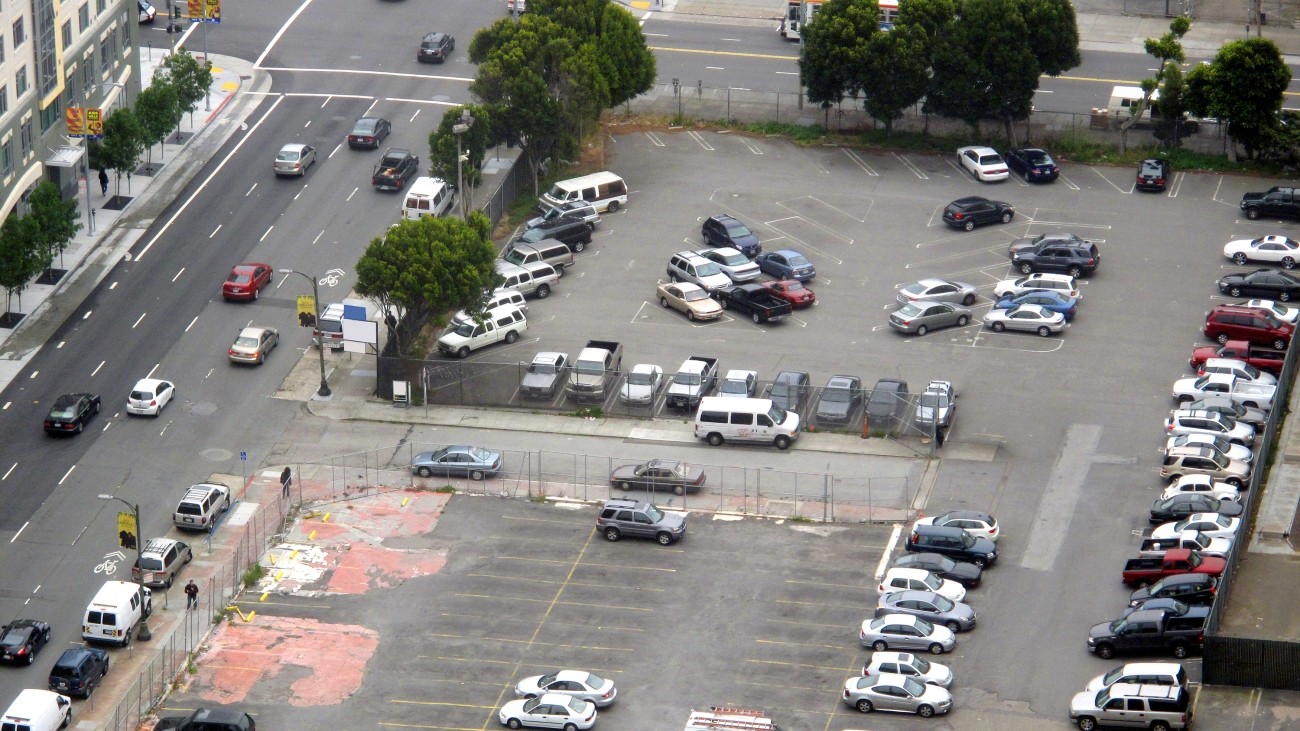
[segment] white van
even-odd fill
[[[696,416],[695,437],[706,440],[712,445],[717,446],[729,441],[771,444],[782,450],[787,449],[798,437],[800,426],[799,414],[776,407],[770,399],[713,397],[702,398]]]
[[[82,637],[88,641],[115,644],[125,647],[130,644],[134,631],[140,622],[152,613],[151,590],[131,582],[110,580],[105,582],[87,608],[83,620]]]
[[[1126,121],[1131,118],[1132,114],[1131,110],[1136,109],[1141,103],[1144,93],[1140,87],[1134,86],[1114,86],[1107,108],[1111,117],[1121,122]],[[1159,89],[1153,91],[1150,101],[1142,115],[1141,120],[1150,120],[1153,108],[1157,104],[1159,97]]]
[[[614,212],[627,203],[627,189],[624,180],[618,175],[608,172],[602,172],[556,182],[551,189],[538,199],[543,213],[547,213],[553,208],[576,201],[585,201],[593,206],[597,212]]]
[[[526,315],[528,311],[528,305],[523,293],[513,289],[497,288],[489,295],[481,312],[485,318],[488,312],[502,306],[511,305],[515,306]],[[467,310],[461,309],[453,317],[453,322],[457,323],[473,321],[475,319]]]
[[[403,198],[402,214],[405,219],[415,220],[423,216],[443,216],[453,207],[455,197],[454,193],[442,179],[431,177],[419,177],[413,182]]]
[[[67,696],[46,690],[34,689],[26,689],[21,691],[0,719],[0,731],[53,731],[68,727],[71,719],[71,699]]]

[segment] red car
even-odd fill
[[[811,306],[816,300],[816,294],[801,282],[794,280],[782,280],[766,282],[761,285],[769,290],[772,294],[796,307],[802,307]]]
[[[273,276],[273,270],[270,265],[262,263],[246,263],[235,266],[223,285],[222,292],[223,298],[227,300],[257,300],[261,289],[269,285]]]

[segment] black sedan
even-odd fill
[[[649,490],[671,490],[674,494],[683,495],[687,492],[698,492],[706,480],[705,473],[701,468],[692,466],[683,462],[657,459],[638,465],[624,465],[613,470],[610,477],[611,485],[627,492],[635,488]]]
[[[473,480],[482,480],[487,476],[493,476],[500,472],[503,462],[501,454],[477,447],[462,445],[451,445],[436,451],[417,454],[410,465],[411,472],[422,477],[442,476],[451,477],[467,477]]]
[[[1234,297],[1241,296],[1254,296],[1287,302],[1300,297],[1300,280],[1284,272],[1271,269],[1259,269],[1245,274],[1228,274],[1219,279],[1218,288],[1220,292]]]
[[[378,149],[379,145],[391,132],[391,123],[384,118],[370,117],[361,117],[347,136],[347,141],[350,148],[355,149]]]
[[[1166,523],[1183,519],[1195,513],[1217,513],[1226,517],[1240,517],[1243,511],[1242,505],[1235,501],[1217,499],[1205,493],[1185,492],[1167,498],[1154,500],[1150,512],[1150,523]]]
[[[0,660],[7,663],[31,665],[36,655],[50,639],[51,629],[49,624],[43,621],[28,619],[19,619],[8,624],[0,634]]]
[[[59,396],[44,421],[44,430],[51,434],[81,433],[92,417],[100,411],[101,400],[99,395],[86,393],[76,393]]]
[[[848,424],[862,403],[863,394],[860,377],[838,375],[831,377],[821,393],[815,412],[818,422],[822,424]]]
[[[940,554],[927,552],[903,554],[893,561],[893,567],[923,569],[931,572],[944,579],[955,581],[967,588],[975,588],[980,585],[982,576],[982,569],[974,564],[961,561],[956,561]]]
[[[1013,148],[1008,151],[1005,157],[1008,167],[1019,174],[1028,182],[1053,182],[1059,177],[1059,168],[1050,155],[1046,151],[1039,148]]]
[[[973,230],[975,226],[999,222],[1008,223],[1014,218],[1015,210],[1010,204],[1000,201],[996,201],[977,196],[972,196],[955,200],[946,206],[942,214],[943,220],[951,226],[968,231]]]

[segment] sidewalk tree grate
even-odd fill
[[[163,163],[147,163],[136,169],[133,174],[141,176],[152,176],[161,171],[163,167]]]
[[[134,197],[128,196],[114,195],[103,203],[100,207],[106,210],[123,210]]]
[[[35,281],[36,284],[49,285],[57,284],[67,272],[63,269],[51,268],[43,271],[41,275]]]
[[[16,327],[25,317],[25,313],[13,312],[5,312],[0,317],[0,328],[11,329]]]

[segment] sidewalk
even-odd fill
[[[269,74],[255,70],[251,63],[237,58],[212,55],[213,77],[209,99],[182,120],[179,142],[173,132],[162,145],[155,145],[130,180],[123,176],[120,187],[111,179],[107,195],[101,193],[94,169],[89,180],[91,211],[88,215],[85,190],[80,191],[76,200],[82,228],[56,264],[68,272],[55,285],[31,284],[22,292],[20,311],[27,314],[15,329],[0,329],[0,389],[7,385],[150,227],[177,195],[199,174],[205,164],[238,129],[262,97],[237,94],[241,91],[264,91],[270,87]],[[166,53],[165,49],[141,47],[140,54],[142,83],[147,86]],[[120,210],[106,207],[116,194],[128,199]]]

